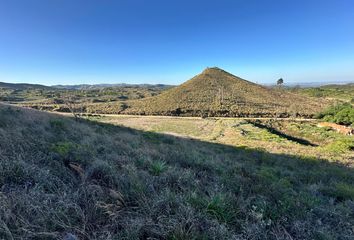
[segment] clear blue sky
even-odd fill
[[[274,82],[281,76],[287,82],[344,81],[354,81],[354,0],[348,0],[217,0],[194,0],[65,0],[0,0],[0,81],[40,83],[49,85],[56,84],[99,83],[155,83],[178,84],[198,73],[208,66],[217,66],[241,77],[260,83]]]

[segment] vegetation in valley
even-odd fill
[[[292,91],[312,97],[323,98],[333,99],[341,101],[349,102],[353,104],[354,104],[354,83],[349,83],[351,84],[339,85],[326,85],[319,87],[302,88],[296,87],[298,88],[292,88]]]
[[[103,86],[95,86],[87,87],[81,86],[73,87],[69,86],[65,87],[64,86],[50,87],[40,85],[26,84],[14,84],[0,83],[0,101],[47,111],[70,112],[66,103],[70,101],[74,103],[73,106],[77,112],[94,113],[118,113],[126,106],[125,101],[130,100],[151,97],[160,94],[162,91],[171,87],[167,85],[141,85]]]
[[[333,122],[339,124],[346,125],[350,125],[354,126],[354,107],[352,104],[348,103],[343,103],[345,104],[340,104],[332,106],[323,111],[324,112],[319,113],[317,117],[324,120],[324,121]]]
[[[206,132],[216,138],[207,141],[140,130],[95,121],[79,120],[26,109],[0,106],[0,239],[56,239],[72,235],[82,239],[316,239],[351,239],[353,235],[354,215],[354,180],[353,168],[338,159],[346,154],[337,153],[335,162],[328,161],[325,157],[307,156],[301,152],[295,154],[277,152],[273,149],[254,148],[223,143],[233,129],[249,142],[263,136],[277,145],[291,142],[263,129],[258,129],[250,123],[232,120],[217,122],[214,129]],[[327,130],[311,128],[311,124],[300,125],[289,123],[283,129],[292,129],[306,138],[309,129],[314,132]],[[208,128],[205,122],[213,119],[202,119],[198,126]],[[336,132],[328,131],[329,136],[337,138]],[[260,132],[252,136],[250,129]],[[189,123],[191,133],[193,123]],[[317,147],[303,146],[308,149]],[[326,137],[319,133],[319,138]]]

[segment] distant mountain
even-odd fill
[[[4,88],[17,90],[34,89],[50,89],[52,88],[44,85],[35,84],[19,83],[10,83],[0,82],[0,88]]]
[[[164,115],[203,116],[227,116],[231,117],[244,116],[265,117],[282,116],[280,117],[297,116],[309,117],[314,115],[316,111],[322,110],[326,103],[319,103],[318,100],[288,92],[284,89],[279,89],[269,88],[256,84],[233,75],[221,69],[215,67],[205,69],[202,73],[196,76],[179,86],[168,90],[154,97],[131,101],[126,104],[120,113],[131,114]]]

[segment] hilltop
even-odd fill
[[[314,113],[314,108],[317,112],[322,109],[324,104],[317,101],[311,98],[295,94],[282,89],[269,88],[256,84],[233,75],[219,68],[214,67],[206,69],[201,73],[179,86],[165,91],[159,95],[149,98],[128,102],[126,108],[120,113],[131,114],[162,115],[202,116],[257,117],[271,117],[278,116],[283,117],[296,116],[311,117]]]
[[[350,239],[353,233],[354,218],[353,214],[354,186],[353,169],[337,163],[331,163],[322,159],[282,154],[269,153],[264,150],[231,146],[143,131],[84,120],[75,121],[71,118],[34,110],[0,105],[0,239],[61,239],[75,236],[79,239],[266,239],[322,239],[329,236],[334,239]]]

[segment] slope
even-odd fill
[[[271,89],[245,80],[235,76],[219,68],[208,68],[200,74],[179,86],[166,91],[159,95],[154,97],[129,102],[126,109],[121,113],[134,114],[161,115],[209,116],[270,117],[278,116],[282,117],[297,116],[311,117],[314,113],[314,109],[318,110],[322,109],[324,104],[320,104],[317,100],[292,93],[282,89]]]
[[[163,135],[93,122],[79,121],[43,112],[0,105],[0,239],[66,239],[76,239],[121,239],[319,239],[329,236],[335,239],[350,239],[353,233],[354,218],[353,214],[354,184],[353,169],[322,160],[278,154],[270,154],[264,151],[239,148]]]

